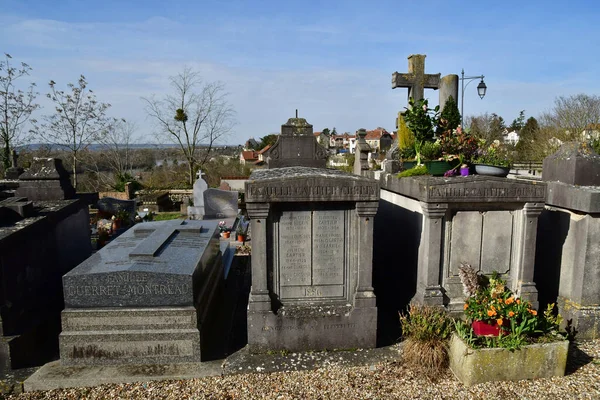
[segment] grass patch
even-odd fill
[[[180,212],[164,212],[162,213],[158,213],[153,216],[153,221],[163,221],[177,219],[181,218],[182,220],[186,216],[182,216]]]

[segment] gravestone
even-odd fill
[[[377,310],[371,282],[373,218],[377,210],[379,193],[377,181],[339,171],[306,167],[287,167],[267,170],[255,170],[246,184],[246,200],[252,235],[252,283],[248,315],[248,345],[250,351],[288,350],[293,351],[374,347],[376,343]]]
[[[204,323],[208,315],[223,272],[217,221],[171,221],[142,223],[129,230],[63,277],[66,309],[62,313],[63,332],[60,337],[61,363],[65,365],[88,365],[166,363],[193,362],[200,361],[203,336],[208,328]]]
[[[468,263],[483,274],[490,274],[496,270],[505,277],[511,289],[538,308],[538,292],[533,278],[538,217],[544,208],[547,187],[544,183],[523,181],[480,175],[456,178],[431,177],[427,176],[398,178],[389,174],[383,174],[380,180],[382,189],[377,238],[388,235],[384,224],[395,219],[394,214],[404,213],[406,219],[418,218],[418,222],[409,224],[419,228],[407,230],[398,229],[392,246],[384,240],[376,241],[376,251],[380,264],[375,265],[380,273],[378,292],[384,292],[392,286],[405,283],[393,281],[385,275],[400,268],[404,271],[414,271],[414,284],[412,300],[419,303],[446,307],[450,312],[463,312],[464,296],[458,272],[461,263]],[[397,268],[390,268],[389,259],[398,253],[407,255],[403,258],[395,260]]]
[[[98,200],[96,204],[97,209],[103,214],[107,216],[113,216],[118,212],[122,210],[126,211],[129,215],[130,222],[134,221],[136,214],[136,200],[123,200],[110,197],[105,197]]]
[[[5,178],[11,180],[17,180],[24,170],[23,168],[18,167],[18,156],[15,150],[13,149],[11,155],[12,153],[12,163],[11,167],[6,170],[5,173]]]
[[[368,156],[372,149],[366,141],[365,139],[366,133],[366,129],[362,128],[357,131],[356,151],[356,155],[353,170],[354,174],[361,175],[363,171],[369,170]]]
[[[15,196],[20,197],[25,197],[32,201],[49,200],[58,200],[71,199],[75,197],[75,190],[72,185],[68,173],[63,166],[61,159],[51,158],[34,158],[30,168],[19,176],[19,187],[16,191]]]
[[[238,216],[238,191],[229,191],[211,188],[204,191],[203,195],[204,197],[204,219],[226,218]]]
[[[202,171],[198,171],[197,175],[197,179],[193,186],[193,198],[194,206],[188,206],[187,210],[189,219],[203,219],[205,214],[204,199],[204,193],[208,188],[208,184],[202,177],[203,174]]]
[[[547,204],[552,207],[547,207],[540,218],[540,245],[538,252],[540,259],[536,273],[546,286],[552,287],[558,283],[558,291],[551,291],[546,301],[553,302],[557,300],[559,311],[565,320],[571,319],[578,332],[577,337],[584,339],[600,339],[600,259],[600,157],[589,145],[578,143],[565,143],[556,153],[544,159],[542,176],[548,187]]]
[[[412,99],[416,102],[424,98],[424,90],[425,88],[437,90],[439,88],[440,78],[441,74],[425,74],[425,61],[426,55],[416,54],[408,56],[408,73],[402,73],[394,72],[392,75],[392,89],[399,88],[408,88],[408,99]]]
[[[267,159],[268,168],[275,168],[295,166],[303,166],[319,168],[325,168],[327,159],[327,150],[319,144],[313,134],[313,126],[307,123],[306,119],[297,117],[291,118],[281,128],[281,132],[276,143],[268,150]]]
[[[0,309],[0,372],[41,365],[58,357],[58,338],[60,331],[60,313],[64,306],[63,292],[61,282],[62,276],[88,257],[92,251],[91,247],[88,206],[79,200],[60,200],[31,202],[24,198],[13,197],[0,202],[0,274],[1,278],[0,295],[2,302]]]

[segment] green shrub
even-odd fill
[[[408,314],[401,314],[400,319],[402,334],[405,339],[402,351],[402,359],[406,365],[414,368],[433,378],[438,377],[440,373],[448,367],[449,360],[448,355],[448,341],[453,331],[453,321],[443,308],[430,306],[411,304],[409,308]]]
[[[431,161],[436,160],[442,156],[442,150],[440,144],[436,142],[424,142],[421,147],[421,155],[423,159]]]

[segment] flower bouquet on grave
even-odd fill
[[[460,174],[462,176],[467,176],[469,172],[469,162],[477,152],[478,148],[478,142],[474,136],[467,132],[459,125],[456,129],[443,131],[439,134],[438,139],[443,154],[446,159],[450,159],[459,160],[458,164],[453,168],[447,172],[444,176],[452,176]]]

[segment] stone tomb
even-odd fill
[[[204,323],[210,311],[212,299],[222,276],[222,264],[217,221],[175,221],[140,223],[125,233],[63,277],[66,309],[62,313],[63,332],[60,337],[61,362],[65,365],[97,365],[131,363],[135,364],[191,362],[201,361],[201,344],[206,327]]]
[[[375,347],[377,314],[373,290],[371,286],[373,218],[377,210],[379,189],[376,181],[338,171],[305,167],[288,167],[254,171],[246,185],[246,203],[252,231],[252,286],[249,303],[248,320],[248,343],[250,352],[262,352],[272,350],[288,350],[293,351]]]
[[[389,285],[404,284],[404,290],[394,290],[404,297],[406,290],[413,290],[412,301],[425,304],[445,306],[452,312],[463,312],[464,296],[458,272],[461,263],[468,263],[483,274],[490,274],[497,270],[506,278],[511,289],[538,308],[538,293],[533,279],[538,217],[543,209],[546,195],[546,184],[479,175],[449,178],[424,176],[418,177],[397,178],[388,173],[381,176],[381,204],[378,219],[376,237],[383,238],[380,229],[385,229],[384,236],[391,232],[385,224],[395,220],[395,214],[400,214],[413,229],[397,229],[393,242],[377,241],[375,250],[378,254],[376,287],[379,293],[390,292]],[[416,288],[406,288],[406,282],[416,278]],[[404,275],[394,278],[387,275],[395,271],[403,271]],[[404,282],[393,282],[399,278]],[[418,219],[417,223],[409,221]]]

